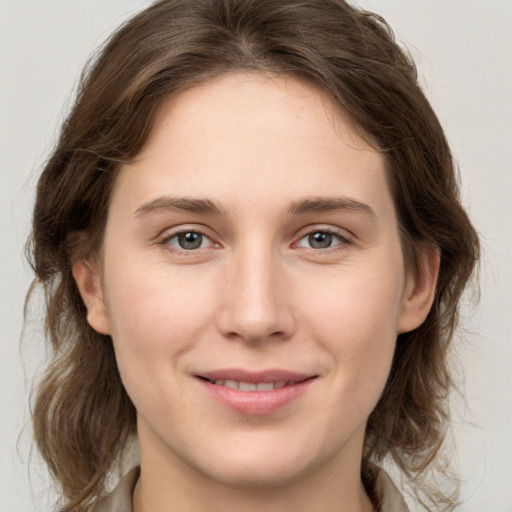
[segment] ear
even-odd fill
[[[111,331],[103,294],[100,277],[96,267],[83,259],[79,259],[72,265],[72,273],[87,310],[87,319],[92,328],[101,334],[110,335]]]
[[[431,308],[435,295],[436,286],[440,264],[440,249],[436,246],[428,246],[416,249],[417,267],[417,273],[412,268],[408,274],[398,324],[398,333],[400,334],[414,330],[422,324],[426,318]]]

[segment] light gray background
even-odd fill
[[[512,0],[360,0],[360,4],[383,15],[391,23],[399,39],[406,44],[417,61],[424,86],[447,131],[462,173],[464,201],[477,228],[483,236],[482,295],[479,309],[466,309],[467,334],[455,350],[464,367],[467,410],[455,399],[454,432],[459,455],[454,459],[463,477],[463,495],[467,502],[459,510],[469,512],[512,512],[512,290]],[[24,297],[31,278],[28,266],[21,257],[28,230],[36,175],[48,154],[80,71],[88,55],[127,16],[150,2],[139,0],[0,0],[0,211],[1,233],[0,256],[1,281],[0,296],[1,385],[0,458],[0,512],[50,510],[46,472],[34,457],[29,481],[28,460],[31,443],[28,425],[27,393],[31,376],[38,366],[43,350],[37,335],[37,326],[30,326],[31,337],[22,351],[27,377],[20,360],[19,343]]]

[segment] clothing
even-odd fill
[[[372,498],[375,499],[377,508],[379,512],[410,512],[401,494],[385,471],[381,468],[373,465],[366,473],[366,486],[372,486]],[[133,512],[132,507],[132,496],[135,485],[139,477],[140,471],[140,467],[135,467],[127,474],[122,478],[116,488],[108,495],[99,501],[91,512]]]

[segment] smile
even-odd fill
[[[255,372],[239,369],[224,369],[194,375],[208,396],[217,404],[237,414],[256,416],[272,414],[284,409],[290,404],[297,401],[300,397],[308,393],[308,389],[317,379],[318,375],[305,374],[282,370],[270,370]]]
[[[235,389],[243,392],[260,391],[271,391],[275,389],[279,389],[284,387],[293,385],[297,383],[297,381],[287,381],[265,382],[256,383],[250,382],[239,381],[231,380],[224,380],[220,379],[222,380],[208,381],[214,384],[220,386],[224,386],[231,389]]]

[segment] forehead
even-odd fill
[[[269,202],[269,191],[283,202],[303,195],[328,196],[338,194],[349,195],[377,203],[382,202],[382,191],[387,189],[384,158],[357,134],[344,114],[325,93],[308,84],[289,78],[249,73],[228,74],[178,93],[167,99],[159,109],[148,141],[133,163],[122,168],[115,194],[120,192],[138,202],[149,201],[160,189],[180,196],[214,195],[221,201],[233,202],[235,195],[251,202]]]
[[[224,133],[228,136],[235,132],[237,141],[262,142],[262,135],[273,137],[279,134],[276,144],[294,138],[305,138],[309,140],[315,132],[318,139],[339,140],[361,149],[372,150],[374,149],[360,137],[348,115],[325,91],[308,82],[301,81],[293,77],[268,74],[257,72],[238,72],[225,74],[195,86],[179,91],[163,102],[156,116],[152,132],[142,154],[152,145],[156,143],[159,136],[180,135],[186,137],[189,143],[191,134],[194,139],[204,135],[215,135],[215,144],[222,142]],[[226,141],[234,143],[234,138]],[[224,130],[215,130],[221,126]],[[196,122],[200,119],[200,125]]]

